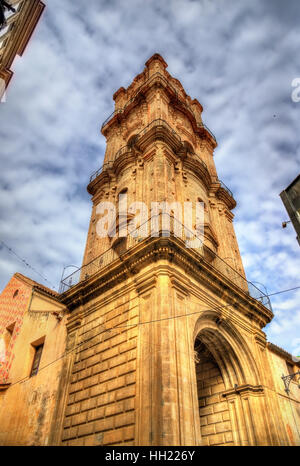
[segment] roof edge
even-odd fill
[[[268,342],[267,345],[268,349],[277,354],[284,357],[287,360],[292,363],[300,366],[300,358],[297,357],[292,355],[292,354],[278,346],[270,342]],[[296,362],[296,357],[299,360],[297,361]]]
[[[13,275],[14,279],[15,278],[22,281],[29,286],[40,291],[42,291],[51,296],[51,297],[55,297],[56,299],[59,297],[59,293],[45,286],[18,272]]]

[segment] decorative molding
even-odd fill
[[[11,385],[11,383],[7,383],[8,382],[4,383],[0,383],[0,392],[3,391],[7,390]]]
[[[237,386],[237,385],[231,389],[227,390],[221,394],[223,397],[227,397],[233,395],[249,394],[254,393],[263,393],[264,389],[262,385],[258,385],[244,384],[246,385]]]
[[[155,276],[151,276],[150,278],[146,279],[143,277],[142,276],[140,280],[136,280],[135,283],[136,290],[139,295],[141,295],[148,292],[152,289],[156,287],[157,279],[157,277]]]
[[[178,279],[173,275],[170,276],[171,283],[173,288],[178,291],[183,295],[186,297],[190,295],[190,285],[191,285],[189,280],[180,280]]]
[[[257,344],[263,351],[266,348],[267,344],[266,336],[264,332],[257,332],[254,337]]]
[[[264,326],[272,319],[273,314],[259,302],[250,296],[244,291],[238,287],[228,278],[216,269],[201,255],[193,250],[186,248],[184,242],[178,238],[170,237],[148,237],[123,254],[122,259],[117,259],[106,267],[102,269],[96,274],[87,279],[82,281],[61,295],[61,301],[68,306],[69,310],[73,310],[110,289],[116,284],[121,282],[128,277],[128,271],[132,274],[136,274],[145,266],[162,259],[170,261],[170,264],[178,265],[184,269],[186,273],[191,274],[198,281],[209,288],[216,295],[223,299],[226,292],[226,299],[229,304],[239,303],[240,311],[257,322],[260,327]]]

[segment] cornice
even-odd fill
[[[259,347],[263,350],[266,348],[267,344],[266,335],[261,330],[260,332],[256,332],[254,337],[256,342]]]
[[[27,285],[31,287],[39,293],[51,298],[51,300],[55,301],[56,302],[60,302],[59,299],[59,293],[37,282],[22,274],[18,272],[14,274],[14,278],[15,278],[21,281]]]
[[[110,182],[111,178],[110,174],[108,169],[103,168],[102,172],[92,181],[88,184],[87,189],[87,190],[90,194],[94,196],[100,189],[108,183]]]
[[[239,386],[235,386],[234,388],[227,390],[221,394],[224,397],[229,397],[233,395],[238,395],[236,394],[242,395],[257,394],[261,394],[265,391],[264,390],[262,385],[256,385],[246,384]]]
[[[225,205],[231,210],[235,208],[236,206],[236,202],[232,196],[226,190],[226,189],[221,186],[220,185],[218,189],[216,192],[216,197],[224,202]]]
[[[123,254],[121,258],[117,259],[112,263],[88,279],[81,282],[61,295],[61,301],[71,310],[76,309],[80,304],[84,304],[102,294],[106,291],[113,288],[116,284],[121,283],[130,276],[137,274],[143,267],[159,260],[167,260],[172,264],[182,267],[186,274],[190,274],[198,281],[206,286],[217,296],[223,298],[225,293],[228,304],[237,305],[240,312],[256,321],[261,328],[271,321],[273,314],[259,302],[251,297],[220,272],[205,261],[204,257],[199,255],[196,251],[185,247],[184,242],[178,238],[170,237],[158,237],[156,238],[148,237]]]
[[[170,277],[173,288],[175,289],[185,296],[189,296],[190,295],[190,291],[189,290],[191,286],[191,282],[187,279],[183,279],[182,276],[180,280],[173,274],[172,273]]]
[[[0,383],[0,392],[3,391],[7,390],[11,385],[11,383]]]
[[[183,165],[184,169],[188,171],[197,178],[201,180],[204,184],[206,189],[209,190],[211,185],[211,177],[207,168],[207,167],[196,158],[192,158],[192,155],[191,157],[187,157],[183,159]]]
[[[200,105],[198,101],[193,101],[185,92],[179,81],[178,81],[181,88],[181,93],[175,88],[179,85],[172,85],[174,78],[171,79],[168,73],[165,77],[163,73],[157,72],[149,77],[137,88],[133,97],[129,97],[123,108],[115,108],[114,112],[106,119],[102,126],[101,132],[107,139],[116,124],[120,124],[125,121],[131,110],[145,100],[149,92],[156,88],[160,88],[163,90],[172,106],[186,115],[192,126],[194,133],[193,137],[197,136],[209,146],[212,151],[218,146],[215,138],[211,132],[202,122],[201,117],[197,119],[194,112],[193,105],[199,107]],[[121,94],[124,96],[123,88],[120,88],[114,96],[115,99]],[[127,96],[131,86],[124,92]],[[198,102],[197,106],[194,102]]]
[[[88,192],[93,195],[115,176],[116,179],[125,167],[136,164],[138,158],[142,161],[147,158],[147,152],[154,143],[159,140],[166,144],[168,153],[172,150],[183,162],[184,168],[188,170],[197,178],[202,180],[207,190],[211,187],[212,180],[206,165],[197,156],[192,154],[187,156],[181,140],[174,130],[163,120],[159,119],[152,121],[139,135],[138,139],[133,148],[125,146],[118,151],[121,155],[117,155],[114,161],[103,165],[103,169],[95,179],[91,181],[87,187]],[[136,156],[146,152],[145,158],[141,155]]]

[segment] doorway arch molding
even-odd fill
[[[192,344],[197,347],[197,340],[201,342],[200,348],[204,345],[215,361],[222,377],[225,390],[220,392],[216,391],[219,395],[218,400],[205,401],[205,405],[216,402],[227,401],[229,411],[233,445],[250,445],[269,444],[270,440],[268,422],[265,413],[265,395],[263,387],[260,383],[259,371],[253,355],[245,338],[229,319],[223,319],[217,311],[206,311],[198,318],[194,324],[193,339]],[[193,396],[198,398],[198,390],[195,370],[194,386],[196,390]],[[216,406],[213,410],[213,413],[220,408]],[[202,416],[205,416],[202,408]],[[195,364],[199,363],[196,358]]]
[[[253,386],[257,386],[260,380],[259,373],[256,363],[248,345],[244,338],[233,324],[227,319],[222,319],[216,311],[209,311],[199,317],[194,326],[193,340],[192,344],[195,345],[196,339],[200,340],[212,354],[218,364],[223,377],[226,390],[230,390],[234,387],[248,384]]]

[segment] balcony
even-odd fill
[[[184,149],[184,145],[179,135],[165,120],[161,119],[155,119],[136,135],[135,139],[134,144],[137,144],[142,137],[155,128],[157,131],[157,133],[161,132],[161,138],[163,138],[161,129],[168,131],[172,136],[177,143],[179,149],[183,151]],[[102,167],[92,173],[90,177],[90,183],[96,179],[105,169],[112,167],[113,163],[123,154],[129,151],[130,149],[128,145],[121,147],[116,153],[112,161],[104,163]],[[205,163],[198,154],[191,153],[200,164],[207,170],[207,167]]]
[[[84,283],[106,268],[110,268],[121,260],[122,262],[131,254],[135,254],[136,247],[151,242],[155,243],[161,237],[168,237],[175,242],[178,238],[181,245],[193,252],[199,262],[203,262],[206,266],[220,274],[227,281],[236,287],[240,292],[245,293],[262,304],[268,309],[272,311],[270,300],[266,293],[262,291],[227,263],[214,252],[210,250],[208,255],[207,255],[205,246],[195,232],[191,231],[180,222],[171,214],[163,212],[150,218],[137,229],[132,231],[129,235],[124,238],[120,238],[120,243],[124,243],[122,248],[111,247],[103,253],[68,276],[61,281],[60,288],[60,292],[64,293],[80,283]],[[187,248],[187,241],[196,241],[196,248]],[[156,228],[153,227],[155,221],[157,221]]]
[[[222,185],[221,186],[232,198],[234,198],[233,195],[232,191],[220,180],[218,178],[218,182]]]
[[[167,81],[161,73],[158,72],[154,74],[142,84],[138,87],[133,97],[126,103],[124,107],[117,109],[109,115],[103,123],[101,129],[102,130],[114,116],[122,114],[124,114],[126,111],[130,106],[145,89],[150,86],[151,82],[155,81],[155,80],[159,82],[165,87],[169,87],[177,98],[177,92],[173,86]]]
[[[125,105],[124,107],[116,109],[106,118],[101,127],[102,131],[108,123],[117,116],[125,115],[130,108],[131,104],[133,104],[138,97],[141,96],[147,87],[149,88],[154,81],[157,81],[163,87],[168,90],[171,97],[175,103],[179,106],[184,108],[188,112],[192,115],[198,129],[202,129],[208,132],[216,144],[216,139],[214,135],[206,125],[202,123],[197,123],[196,118],[192,109],[189,105],[188,105],[179,97],[178,92],[171,84],[161,73],[158,72],[153,75],[141,85],[139,86],[134,95]]]

